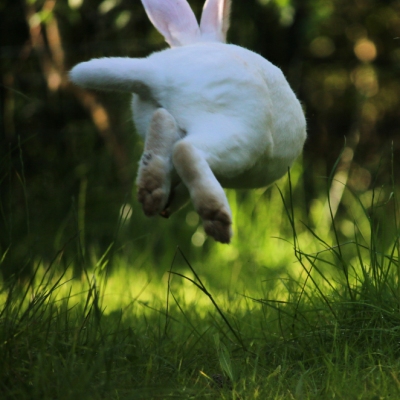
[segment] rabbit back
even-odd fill
[[[203,148],[208,158],[213,161],[213,171],[224,187],[260,187],[268,185],[286,173],[288,168],[301,151],[306,137],[305,118],[300,104],[279,68],[255,53],[238,46],[219,43],[200,43],[192,45],[169,49],[150,55],[146,60],[148,67],[154,73],[154,79],[146,82],[152,97],[134,94],[132,104],[134,121],[140,135],[145,137],[153,114],[157,108],[163,107],[175,118],[181,137],[188,137],[198,148]]]

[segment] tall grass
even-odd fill
[[[109,259],[107,253],[84,264],[82,278],[73,277],[73,265],[64,259],[62,250],[50,263],[39,262],[28,282],[20,282],[16,276],[2,282],[0,296],[0,398],[9,399],[162,399],[166,398],[317,399],[333,398],[354,399],[398,398],[400,394],[400,356],[399,215],[396,185],[392,182],[385,188],[377,188],[360,195],[345,190],[338,210],[333,213],[329,196],[334,174],[327,180],[327,195],[322,193],[308,212],[302,204],[301,170],[297,165],[289,177],[271,190],[246,194],[230,192],[229,196],[235,216],[236,236],[231,246],[206,246],[195,259],[186,259],[184,250],[176,250],[175,257],[166,259],[156,267],[165,269],[163,275],[151,268],[151,256],[141,257],[132,265],[116,253]],[[107,262],[114,262],[111,275],[105,267]],[[197,243],[202,234],[201,227],[195,229]]]

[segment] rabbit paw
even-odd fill
[[[142,204],[143,210],[146,216],[153,216],[158,214],[163,210],[167,203],[170,190],[170,185],[168,161],[163,159],[162,157],[157,156],[152,152],[148,151],[143,154],[140,164],[140,167],[137,180],[137,187],[138,201]]]
[[[227,244],[231,242],[230,241],[232,236],[232,231],[231,227],[232,223],[230,212],[227,208],[222,206],[218,209],[206,208],[202,208],[198,209],[198,212],[203,221],[203,226],[206,234],[214,238],[216,241]]]
[[[171,184],[171,172],[172,168],[171,157],[172,146],[179,137],[178,130],[174,118],[164,109],[160,108],[153,113],[148,133],[146,137],[145,150],[140,161],[137,181],[138,193],[138,200],[142,204],[145,215],[152,216],[162,213],[168,202]]]

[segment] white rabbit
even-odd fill
[[[147,15],[171,47],[142,59],[120,58],[100,58],[79,64],[72,69],[69,76],[74,83],[86,88],[133,92],[132,106],[134,122],[139,133],[145,140],[145,149],[140,162],[137,180],[138,197],[147,216],[159,215],[168,216],[185,202],[189,194],[195,208],[203,220],[205,232],[219,242],[229,243],[232,235],[230,208],[223,188],[255,188],[267,186],[284,175],[302,150],[306,135],[306,124],[301,105],[280,70],[262,57],[244,48],[225,43],[231,4],[231,0],[206,0],[199,26],[186,0],[142,0]]]

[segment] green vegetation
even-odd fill
[[[334,174],[327,180],[330,196],[322,196],[307,215],[301,202],[301,172],[297,164],[291,177],[268,191],[249,194],[249,198],[235,201],[235,192],[229,194],[238,222],[235,242],[231,246],[213,245],[208,254],[201,254],[189,261],[179,248],[173,258],[163,257],[155,269],[156,259],[147,253],[145,262],[142,255],[133,263],[110,251],[82,266],[82,277],[72,277],[73,266],[65,261],[62,249],[51,262],[37,261],[35,271],[28,282],[20,282],[17,275],[4,282],[0,298],[0,395],[6,399],[49,399],[90,398],[125,399],[204,398],[289,399],[383,399],[400,397],[399,330],[400,323],[399,248],[399,214],[396,191],[393,183],[357,197],[346,188],[342,194],[342,217],[333,219]],[[279,233],[279,238],[270,237],[272,232]],[[247,247],[242,243],[247,235]]]
[[[302,156],[289,175],[267,190],[227,192],[234,216],[234,237],[231,246],[218,245],[205,237],[197,215],[188,207],[168,220],[145,218],[135,197],[133,184],[142,147],[132,127],[128,96],[81,91],[68,83],[68,70],[77,63],[94,57],[111,56],[143,57],[166,46],[149,22],[139,0],[2,0],[0,8],[0,399],[166,399],[170,398],[295,399],[400,399],[399,183],[400,83],[400,4],[398,0],[233,0],[232,21],[228,41],[254,50],[281,67],[306,111],[309,137]],[[189,0],[197,16],[204,0]]]

